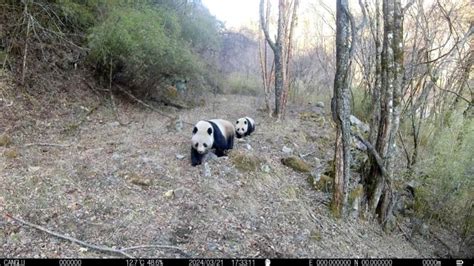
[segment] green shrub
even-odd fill
[[[459,230],[460,233],[465,234],[474,233],[474,216],[465,214],[473,209],[474,195],[474,121],[471,119],[463,119],[462,114],[458,113],[451,116],[449,126],[441,127],[437,126],[437,130],[430,140],[421,152],[419,161],[415,166],[415,172],[419,175],[418,179],[422,185],[415,192],[416,200],[415,209],[420,216],[451,226]]]
[[[97,1],[89,1],[67,0],[57,0],[57,5],[59,10],[59,14],[61,17],[61,21],[67,25],[73,28],[77,28],[81,30],[86,30],[94,25],[97,21],[95,14],[95,10],[98,8]]]
[[[187,43],[180,37],[181,29],[176,16],[166,10],[157,8],[119,8],[112,11],[103,23],[93,28],[89,38],[90,58],[106,76],[112,67],[113,74],[119,73],[134,86],[151,87],[157,83],[161,77],[183,76],[199,72],[199,58],[191,52]]]

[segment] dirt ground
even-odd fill
[[[430,247],[418,252],[399,231],[387,235],[375,224],[350,218],[344,221],[333,218],[328,209],[330,194],[316,190],[307,182],[307,174],[298,173],[282,164],[280,159],[289,155],[281,150],[286,146],[295,155],[305,155],[305,161],[322,170],[332,158],[333,131],[327,109],[310,106],[289,106],[288,119],[284,122],[276,123],[257,110],[260,106],[261,98],[221,94],[210,99],[205,106],[187,110],[177,110],[161,106],[163,111],[187,122],[194,123],[201,119],[221,118],[233,121],[242,116],[252,116],[257,124],[255,133],[242,141],[236,141],[233,153],[250,155],[259,160],[253,170],[236,164],[232,156],[209,160],[206,165],[195,167],[190,166],[190,139],[192,126],[184,123],[181,131],[176,130],[175,121],[143,107],[118,98],[116,102],[119,124],[107,98],[97,96],[90,91],[66,97],[59,93],[52,105],[56,106],[53,112],[47,102],[30,99],[26,94],[9,90],[12,84],[3,78],[0,108],[0,131],[5,133],[12,142],[0,148],[0,211],[60,233],[91,243],[119,249],[143,245],[166,245],[180,248],[140,248],[127,251],[134,256],[147,257],[357,257],[432,257]],[[0,257],[114,257],[115,255],[89,249],[13,221],[2,214],[0,218]],[[301,112],[311,112],[317,115],[309,120],[301,119]],[[38,145],[42,143],[59,144],[55,146]]]

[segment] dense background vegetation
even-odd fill
[[[63,44],[72,48],[78,47],[82,53],[77,60],[83,61],[94,68],[104,81],[117,82],[126,85],[136,92],[148,94],[155,90],[171,84],[176,80],[190,80],[191,87],[208,88],[218,83],[215,60],[220,47],[220,34],[223,30],[222,25],[199,1],[91,1],[60,0],[56,1],[10,1],[7,6],[9,11],[17,16],[24,27],[11,27],[7,43],[22,42],[26,35],[31,45],[30,50],[36,49],[43,54],[47,43],[56,46]]]

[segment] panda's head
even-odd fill
[[[236,127],[235,125],[236,133],[239,137],[240,136],[244,135],[248,130],[249,126],[249,123],[246,118],[241,118],[236,121]]]
[[[204,154],[213,146],[214,140],[214,134],[212,125],[208,122],[204,121],[199,121],[195,126],[192,133],[193,134],[192,139],[192,148],[196,150],[199,154]]]

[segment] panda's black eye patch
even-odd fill
[[[198,143],[196,143],[195,145],[196,149],[198,147]]]
[[[212,133],[212,128],[208,128],[208,130],[207,131],[210,136]]]
[[[240,123],[238,122],[240,121],[236,121],[236,124]]]
[[[202,145],[207,148],[209,146],[205,143]]]
[[[244,124],[247,124],[247,121],[244,121]]]
[[[193,134],[197,133],[198,130],[197,127],[194,127],[193,131],[192,132]]]

